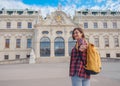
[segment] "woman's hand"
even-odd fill
[[[81,45],[79,49],[81,52],[82,52],[87,49],[87,45]]]

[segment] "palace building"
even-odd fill
[[[1,9],[0,12],[0,61],[4,61],[17,60],[25,58],[30,58],[31,52],[32,50],[34,53],[34,57],[36,61],[36,62],[47,61],[65,61],[69,59],[71,50],[74,46],[76,41],[72,39],[72,30],[76,27],[81,27],[84,29],[85,35],[87,40],[95,45],[98,49],[102,58],[113,58],[120,59],[120,12],[107,10],[106,11],[98,10],[92,10],[86,9],[78,11],[75,11],[75,16],[74,14],[73,19],[64,12],[59,9],[43,18],[40,12],[38,11],[27,9]]]

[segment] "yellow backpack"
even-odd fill
[[[85,67],[86,73],[91,74],[98,74],[101,70],[101,61],[100,56],[98,51],[94,45],[90,43],[88,43],[87,52],[87,61]]]

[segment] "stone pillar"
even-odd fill
[[[114,39],[112,35],[110,33],[109,38],[109,48],[113,49],[115,47],[114,44]]]
[[[16,47],[16,40],[14,36],[13,35],[10,39],[10,47],[13,51]]]
[[[21,48],[23,49],[27,49],[27,37],[25,36],[24,35],[21,39]]]
[[[40,39],[37,40],[39,41],[36,41],[36,46],[35,44],[36,49],[35,47],[36,54],[35,52],[36,58],[40,57],[40,40],[39,42]]]
[[[69,33],[70,32],[66,30],[69,29],[69,28],[66,29],[64,29],[64,33],[65,45],[65,57],[69,57],[68,46]]]
[[[69,56],[68,51],[68,40],[69,39],[65,40],[65,57],[68,57]]]
[[[114,39],[112,34],[109,34],[109,51],[108,51],[110,54],[110,58],[114,58],[114,53],[115,55],[113,48],[114,50],[115,45],[114,47]],[[111,51],[112,51],[112,52],[111,53]]]
[[[50,53],[50,57],[55,57],[54,46],[54,41],[52,37],[51,39],[51,44]]]
[[[35,30],[34,43],[33,50],[34,48],[36,58],[40,57],[40,39],[39,32],[40,32],[37,27]]]
[[[54,46],[54,39],[55,35],[52,28],[50,30],[50,37],[51,41],[50,50],[50,57],[55,57]]]
[[[120,46],[120,32],[118,36],[119,48]]]
[[[101,35],[99,38],[99,48],[102,49],[103,49],[105,44],[104,39],[105,38]]]
[[[35,54],[33,49],[31,49],[30,55],[29,64],[34,64],[35,62]]]
[[[6,40],[2,37],[4,36],[0,34],[0,38],[1,40],[0,45],[4,44],[2,45],[4,46],[0,46],[0,51],[1,51],[5,48],[3,48],[5,45],[4,40]]]

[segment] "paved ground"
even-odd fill
[[[0,86],[71,86],[71,81],[68,73],[69,71],[69,63],[43,63],[39,64],[23,64],[5,65],[0,65]],[[120,62],[111,62],[107,63],[103,62],[102,65],[103,65],[102,72],[99,74],[91,77],[91,86],[120,86]]]

